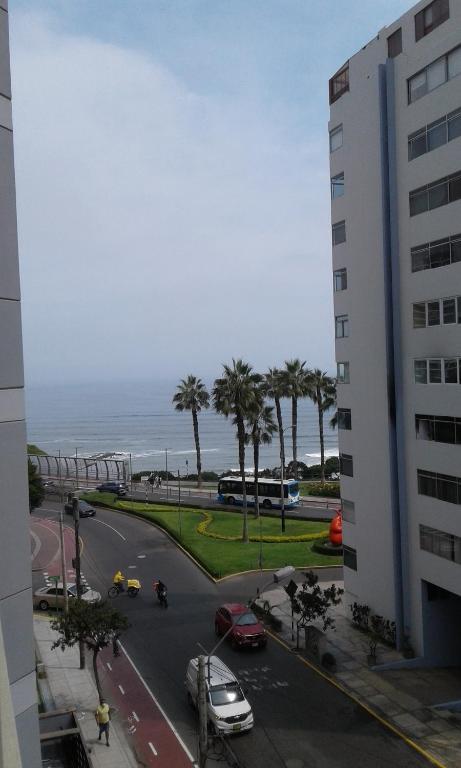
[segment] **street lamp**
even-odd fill
[[[75,449],[75,457],[76,477],[76,490],[78,490],[79,486],[79,481],[78,462],[78,450],[82,447],[78,446]]]
[[[283,440],[280,440],[280,450],[281,472],[280,478],[281,482],[281,529],[283,534],[285,531],[285,515],[284,492],[284,461],[285,459],[283,447]],[[282,435],[288,430],[292,429],[293,425],[290,425],[282,430]]]

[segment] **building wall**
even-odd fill
[[[6,0],[0,0],[0,512],[1,524],[0,553],[0,618],[2,626],[10,687],[23,765],[38,768],[41,764],[38,733],[34,651],[32,625],[31,580],[25,419],[24,412],[22,344],[16,218],[8,33],[8,10]]]

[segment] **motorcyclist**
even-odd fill
[[[122,574],[120,570],[118,570],[115,574],[113,578],[113,584],[116,588],[118,591],[122,592],[124,589],[124,584],[125,578]]]

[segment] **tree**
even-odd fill
[[[243,501],[243,519],[242,542],[248,543],[247,501],[245,483],[245,419],[254,411],[258,401],[262,398],[260,385],[262,380],[262,376],[254,372],[252,366],[239,359],[232,359],[232,366],[223,365],[223,376],[215,380],[212,393],[213,403],[215,410],[226,417],[233,416],[233,422],[237,427],[240,475],[242,479]]]
[[[307,571],[305,581],[297,591],[294,596],[292,602],[293,612],[299,615],[298,626],[307,627],[315,621],[321,620],[323,631],[329,628],[334,628],[334,619],[327,614],[330,608],[339,604],[344,591],[342,588],[339,588],[334,584],[323,590],[318,583],[318,576],[312,571]]]
[[[30,459],[28,459],[28,473],[29,495],[29,505],[30,513],[36,508],[40,507],[45,497],[45,491],[43,486],[43,482],[37,471],[37,469]]]
[[[264,385],[265,393],[269,398],[274,400],[275,405],[278,429],[280,448],[281,463],[285,474],[285,456],[284,435],[281,408],[281,398],[286,397],[286,387],[282,371],[275,368],[270,368],[264,377]]]
[[[209,406],[209,394],[201,379],[189,374],[186,379],[182,379],[180,383],[177,387],[177,391],[172,401],[175,405],[175,409],[182,412],[186,410],[191,411],[192,415],[197,462],[197,484],[200,489],[202,485],[202,475],[200,445],[198,422],[198,414],[203,408],[207,409]]]
[[[255,517],[259,517],[259,494],[258,490],[259,456],[260,445],[271,443],[273,434],[278,430],[273,418],[273,408],[264,404],[264,401],[257,400],[255,404],[255,409],[246,418],[246,424],[248,431],[246,435],[246,444],[253,444],[254,464],[255,488],[254,499],[255,497]]]
[[[104,601],[94,605],[78,598],[69,600],[69,609],[68,614],[61,614],[51,622],[52,629],[58,632],[60,636],[53,644],[52,648],[60,647],[64,651],[66,647],[71,647],[82,641],[93,654],[93,668],[95,680],[100,700],[102,700],[103,696],[97,665],[97,658],[99,653],[103,648],[107,647],[129,627],[128,619]]]
[[[308,396],[317,406],[318,412],[320,451],[320,463],[321,471],[320,475],[321,483],[325,482],[324,432],[324,413],[336,405],[336,384],[334,379],[318,369],[314,369],[309,378]]]
[[[298,359],[285,361],[285,368],[283,372],[283,379],[285,386],[286,396],[291,398],[292,408],[292,443],[294,470],[295,479],[298,479],[297,464],[297,409],[298,399],[307,396],[308,392],[310,371],[306,368],[306,361],[302,362]]]

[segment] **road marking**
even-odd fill
[[[133,718],[138,722],[140,721],[138,716],[137,715],[135,711],[132,711]]]
[[[104,525],[114,531],[122,540],[127,541],[127,539],[115,528],[109,524],[106,523],[93,517],[88,519],[92,521],[93,522],[98,523]]]
[[[110,672],[111,670],[112,672],[112,668],[110,664],[110,663],[107,662],[107,666]]]
[[[158,753],[157,752],[155,748],[151,742],[148,742],[148,744],[154,755],[157,756]]]
[[[137,556],[139,558],[137,559],[142,559],[146,558],[146,555],[145,554],[141,554]]]
[[[122,643],[119,644],[125,654],[126,657],[137,674],[141,682],[154,702],[183,749],[193,765],[197,765],[195,759],[169,718],[152,692],[139,671],[124,647]]]
[[[138,567],[135,565],[130,565],[129,564],[128,569],[134,569]]]
[[[119,684],[118,686],[120,690],[123,695],[125,694],[125,692],[122,686]]]

